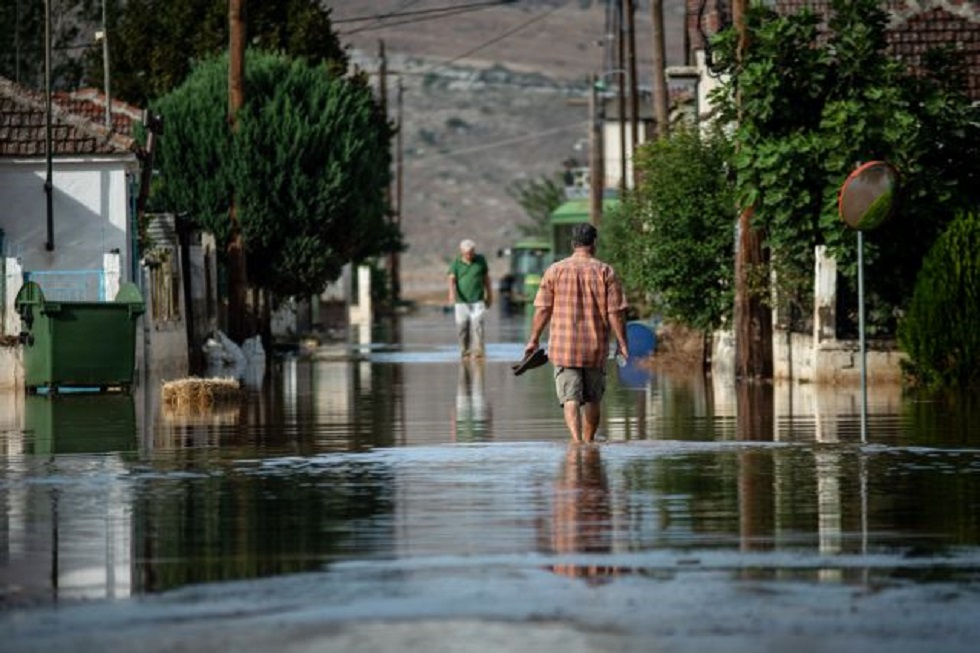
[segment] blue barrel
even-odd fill
[[[630,354],[630,358],[645,358],[653,354],[656,348],[656,336],[653,330],[645,324],[637,321],[627,323],[626,329],[627,333],[627,340]]]

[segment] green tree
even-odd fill
[[[633,305],[651,304],[650,309],[660,312],[664,317],[705,332],[718,328],[729,318],[732,309],[733,211],[734,201],[733,186],[726,174],[731,158],[730,145],[720,133],[702,137],[693,129],[680,129],[667,138],[655,140],[640,147],[635,160],[638,184],[620,209],[605,217],[601,241],[602,256],[617,266]]]
[[[916,382],[929,386],[949,388],[963,388],[980,384],[980,214],[973,212],[958,216],[937,240],[925,258],[908,311],[899,326],[898,335],[902,348],[909,355],[905,370]]]
[[[845,177],[861,161],[884,159],[899,167],[903,189],[893,221],[865,238],[865,260],[870,322],[883,334],[895,333],[894,314],[909,300],[920,261],[956,208],[976,204],[980,194],[975,162],[980,152],[978,109],[970,104],[950,57],[932,56],[921,76],[912,76],[903,64],[888,54],[886,37],[887,15],[876,0],[832,0],[826,40],[818,38],[818,19],[808,11],[785,17],[757,4],[748,14],[750,47],[741,65],[735,58],[736,33],[730,29],[716,40],[717,68],[731,80],[714,99],[721,104],[723,120],[737,124],[735,138],[738,148],[735,166],[739,207],[755,206],[755,220],[765,229],[773,256],[780,296],[792,298],[806,310],[810,299],[814,245],[827,244],[838,260],[845,282],[838,293],[844,298],[855,295],[857,273],[855,239],[837,215],[837,193]]]
[[[531,225],[517,225],[524,236],[536,236],[546,238],[550,236],[550,215],[566,200],[565,185],[561,172],[551,176],[542,176],[538,179],[514,181],[507,189],[508,195],[517,201],[531,221]]]
[[[159,141],[158,166],[163,180],[153,198],[156,208],[188,213],[193,220],[225,243],[229,235],[228,207],[234,196],[245,242],[250,283],[283,296],[316,294],[338,277],[342,265],[385,253],[398,245],[398,236],[386,219],[384,192],[389,180],[391,130],[363,77],[347,78],[331,74],[327,67],[268,53],[248,51],[245,65],[247,93],[234,134],[227,127],[227,56],[216,57],[199,64],[183,84],[152,106],[165,120],[165,134]]]
[[[143,107],[149,100],[162,96],[181,84],[196,63],[224,51],[229,41],[228,0],[106,0],[110,41],[111,95]],[[330,11],[314,0],[285,0],[277,2],[250,2],[245,13],[247,41],[254,47],[267,51],[281,52],[295,58],[302,57],[314,63],[326,63],[334,72],[341,73],[346,69],[347,56],[330,22]],[[85,70],[88,83],[103,87],[103,62],[101,49],[92,49],[85,54]]]

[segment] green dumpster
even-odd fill
[[[146,310],[141,295],[134,283],[123,283],[113,302],[67,301],[47,301],[37,282],[27,281],[18,292],[15,303],[22,325],[20,337],[23,353],[25,387],[32,393],[43,387],[55,392],[62,387],[83,387],[104,390],[116,388],[128,391],[132,383],[135,366],[135,339],[137,318]]]

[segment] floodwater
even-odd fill
[[[301,356],[270,361],[270,375],[238,405],[162,407],[158,382],[146,382],[130,396],[0,397],[0,651],[151,651],[189,650],[332,651],[634,650],[639,651],[974,651],[980,630],[980,414],[973,403],[933,403],[904,396],[898,388],[871,389],[863,431],[859,390],[780,385],[741,392],[723,381],[655,374],[636,366],[611,366],[599,445],[571,446],[554,395],[549,366],[513,376],[528,328],[527,318],[491,314],[487,360],[462,364],[457,358],[451,315],[432,308]]]

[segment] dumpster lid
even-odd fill
[[[121,285],[114,299],[115,302],[126,303],[137,303],[142,304],[143,300],[142,296],[137,286],[131,282],[124,282]]]
[[[19,290],[15,298],[15,305],[18,309],[23,305],[39,305],[44,303],[44,296],[40,286],[35,281],[26,281]]]
[[[143,314],[145,310],[145,305],[141,294],[137,286],[131,282],[124,282],[120,287],[113,302],[129,304],[129,315],[133,317]]]

